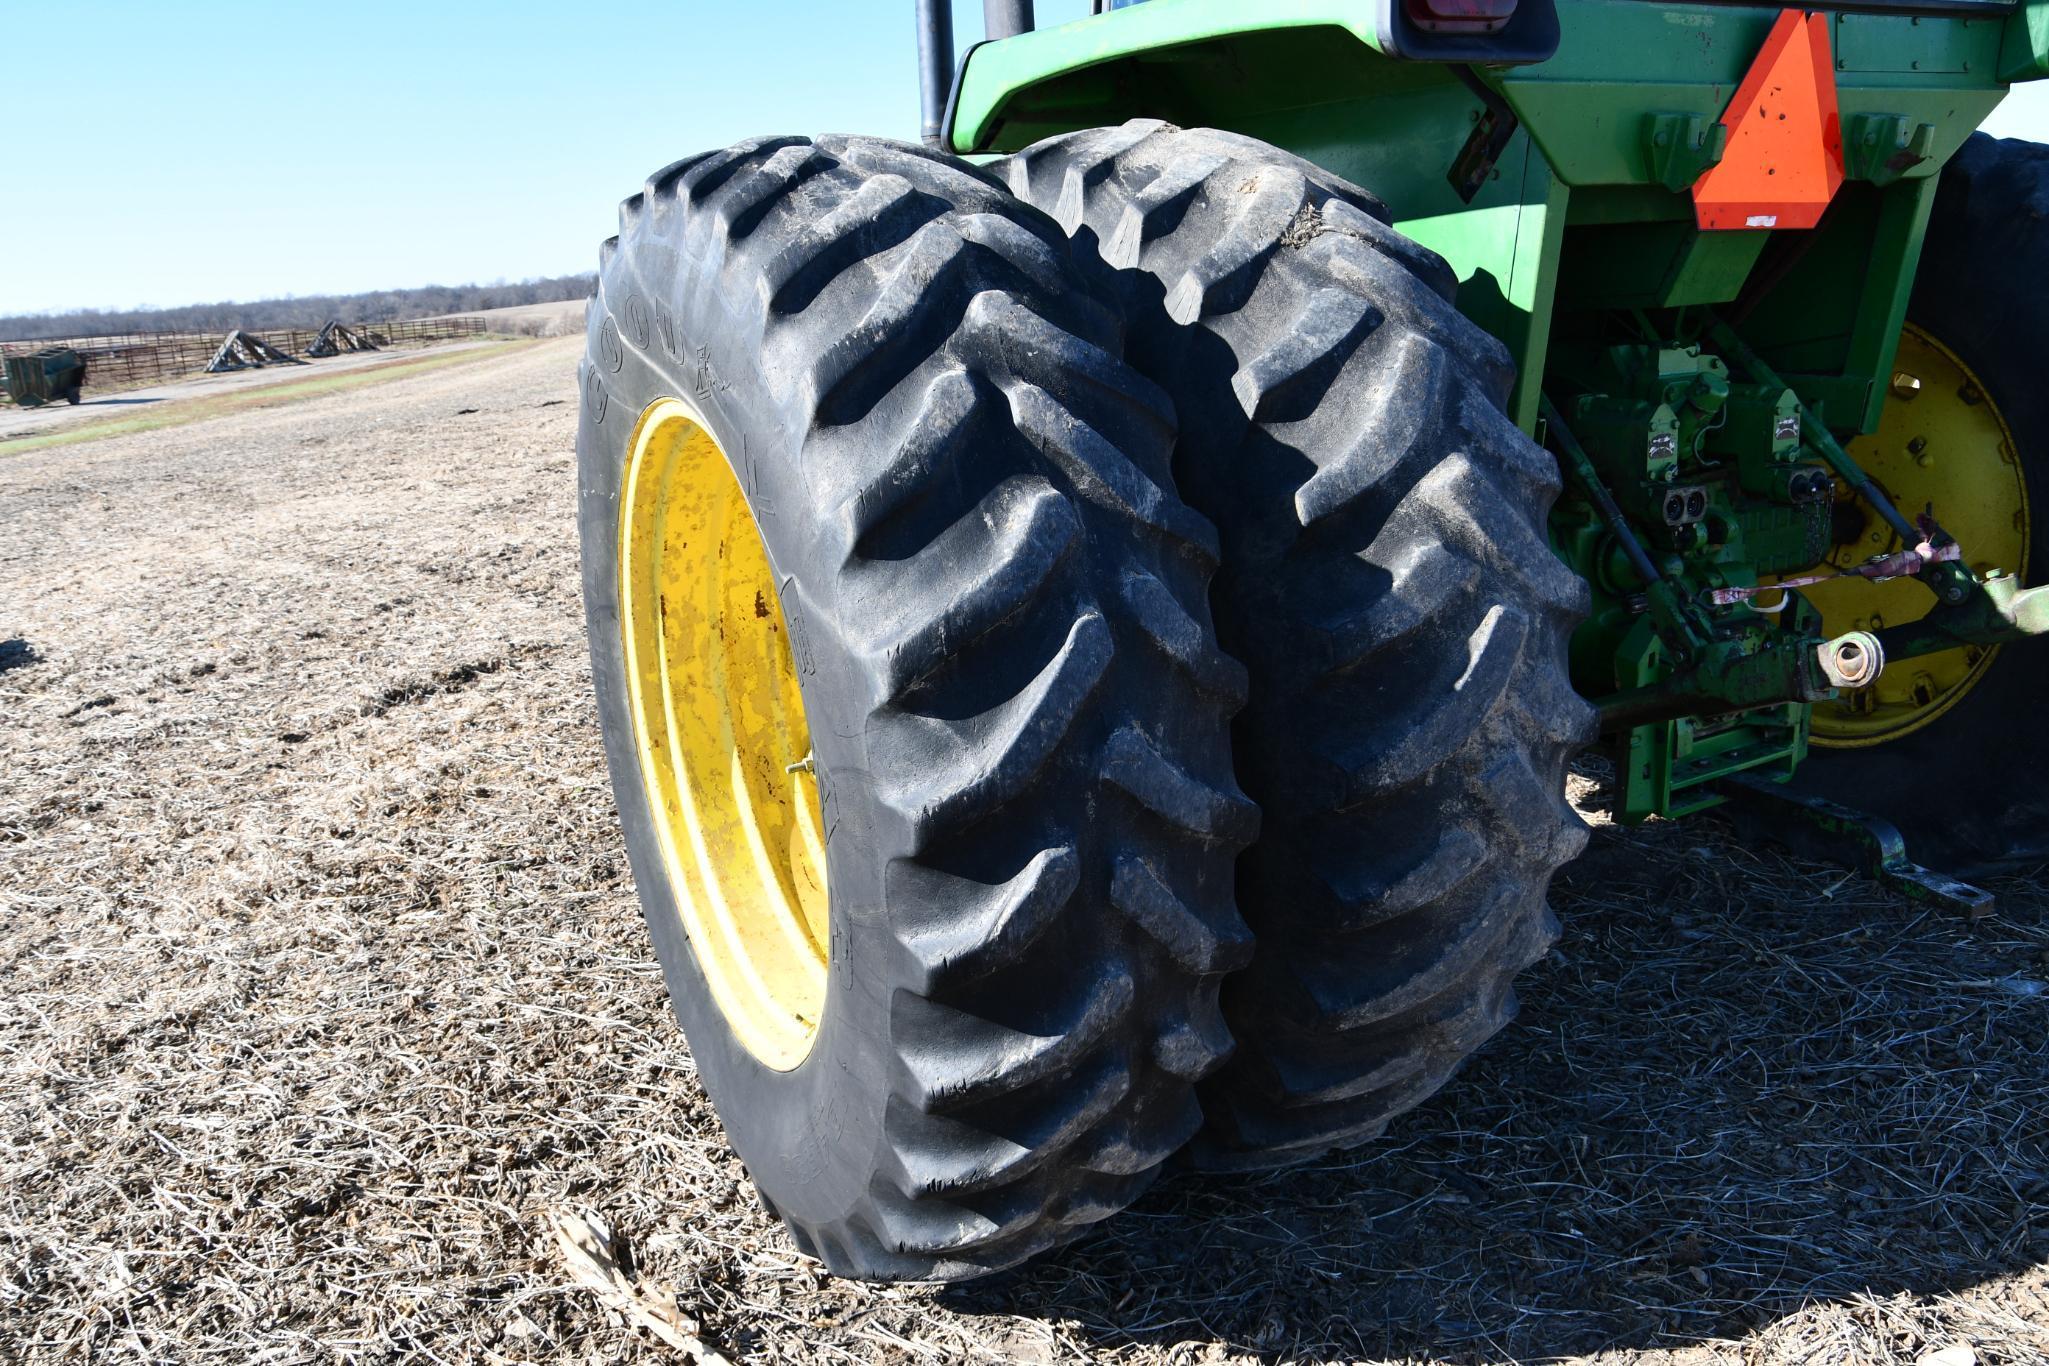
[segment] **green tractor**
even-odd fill
[[[1028,2],[988,0],[989,35],[955,67],[945,0],[918,0],[926,139],[772,137],[676,161],[624,203],[590,312],[578,451],[584,586],[607,759],[646,916],[701,1077],[764,1201],[833,1272],[876,1279],[968,1277],[1013,1264],[1122,1209],[1172,1160],[1223,1170],[1273,1167],[1366,1141],[1433,1091],[1516,1010],[1512,979],[1554,940],[1546,887],[1586,836],[1564,793],[1568,763],[1600,744],[1619,821],[1740,808],[1777,834],[1862,842],[1872,868],[1915,895],[1971,907],[1982,895],[1903,856],[1959,872],[2049,856],[2049,729],[2039,722],[2045,555],[2029,509],[2049,506],[2049,152],[1972,134],[2012,82],[2049,75],[2049,0],[1863,0],[1810,10],[1636,0],[1150,0],[1035,32]]]

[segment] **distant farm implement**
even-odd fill
[[[306,354],[318,358],[328,357],[346,353],[381,349],[368,330],[349,327],[336,320],[328,322]]]
[[[238,329],[228,334],[205,367],[208,372],[216,373],[281,364],[294,365],[307,363],[254,335]]]

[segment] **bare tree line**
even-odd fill
[[[343,295],[310,295],[244,302],[217,302],[176,307],[117,310],[85,309],[72,311],[0,316],[0,339],[34,339],[154,331],[223,332],[233,329],[316,329],[335,317],[351,323],[373,323],[583,298],[591,293],[595,276],[588,273],[517,281],[449,286],[435,285]]]

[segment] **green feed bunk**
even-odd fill
[[[960,72],[947,137],[960,154],[1014,151],[1049,135],[1141,117],[1234,130],[1290,150],[1374,192],[1403,232],[1444,256],[1459,277],[1458,308],[1509,346],[1521,377],[1509,403],[1516,422],[1560,456],[1568,486],[1551,521],[1556,551],[1594,586],[1594,613],[1573,640],[1575,686],[1601,706],[1622,782],[1617,814],[1630,820],[1709,808],[1735,774],[1788,778],[1807,755],[1812,703],[1833,698],[1875,641],[1821,635],[1819,615],[1795,594],[1770,615],[1752,609],[1742,593],[1815,564],[1828,552],[1834,479],[1866,499],[1906,547],[1942,541],[1889,506],[1842,449],[1878,423],[1940,171],[2014,82],[2049,74],[2049,0],[2017,6],[1955,2],[1820,11],[1839,118],[1843,180],[1813,230],[1699,228],[1692,187],[1728,153],[1732,98],[1785,12],[1773,7],[1566,0],[1526,0],[1499,35],[1439,40],[1402,32],[1396,9],[1336,0],[1155,0],[974,48]],[[1939,605],[1919,634],[1885,642],[1896,658],[2034,633],[2045,610],[2010,579],[1988,585],[1938,554],[1892,566],[1924,581]]]
[[[50,347],[28,354],[6,356],[0,368],[0,383],[17,404],[26,407],[36,407],[62,400],[75,405],[79,402],[86,373],[86,363],[75,350],[67,347]]]

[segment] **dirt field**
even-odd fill
[[[1739,846],[1713,821],[1621,833],[1606,824],[1557,892],[1566,938],[1526,979],[1524,1016],[1452,1085],[1364,1157],[1250,1179],[1179,1176],[1069,1251],[966,1288],[878,1288],[825,1281],[761,1212],[705,1101],[666,1005],[616,836],[587,689],[572,531],[575,340],[561,339],[423,374],[165,429],[0,458],[0,1357],[0,1361],[602,1363],[679,1360],[569,1284],[546,1231],[551,1210],[599,1212],[632,1244],[638,1277],[667,1289],[735,1361],[1364,1360],[1841,1363],[2049,1359],[2049,882],[2002,881],[2000,914],[1972,925],[1910,908],[1843,873]],[[1602,787],[1578,780],[1598,824]]]

